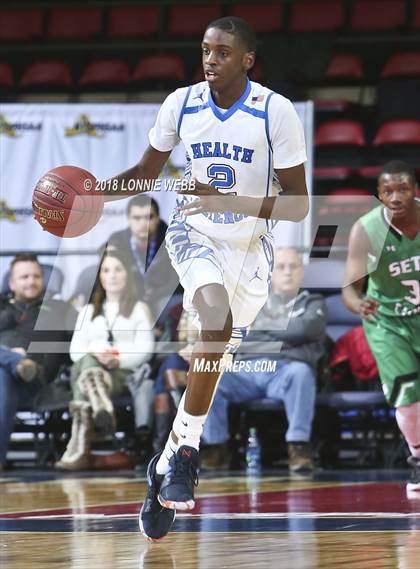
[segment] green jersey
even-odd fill
[[[404,317],[413,316],[420,313],[420,231],[412,241],[391,223],[388,217],[386,208],[381,205],[360,218],[363,227],[368,236],[371,246],[368,256],[367,268],[369,274],[367,295],[379,302],[378,315]]]

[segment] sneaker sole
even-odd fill
[[[170,530],[165,534],[159,538],[152,537],[148,536],[143,526],[143,525],[140,515],[141,517],[141,513],[140,511],[139,518],[139,528],[142,535],[150,542],[158,542],[165,538],[168,534]],[[174,523],[176,516],[176,511],[174,517],[173,521]]]
[[[162,506],[168,509],[185,511],[192,510],[195,506],[195,502],[194,500],[190,500],[186,502],[176,502],[168,500],[163,500],[159,494],[158,496],[158,500],[161,505]]]
[[[419,491],[420,493],[420,482],[418,483],[414,483],[408,482],[407,485],[407,490],[410,491]]]

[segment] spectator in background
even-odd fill
[[[222,377],[204,427],[203,442],[211,447],[206,450],[202,466],[208,468],[217,468],[226,465],[226,444],[228,440],[228,406],[230,402],[240,403],[262,398],[278,399],[284,402],[288,423],[286,438],[289,456],[289,469],[294,472],[313,470],[310,448],[311,426],[314,413],[316,390],[316,371],[319,360],[324,354],[324,343],[326,320],[326,307],[322,296],[299,290],[303,279],[304,270],[301,259],[294,249],[277,249],[270,293],[266,304],[258,315],[247,338],[243,343],[234,361],[249,360],[250,370],[246,368],[239,371],[226,371]],[[255,371],[255,363],[259,360],[276,361],[276,371]],[[267,343],[278,343],[268,348]],[[258,269],[254,275],[258,279]]]
[[[63,469],[72,470],[88,468],[90,464],[90,446],[93,427],[103,434],[112,434],[115,429],[115,415],[111,397],[121,394],[126,388],[126,378],[139,366],[150,359],[153,352],[154,339],[152,329],[152,319],[147,305],[137,300],[136,292],[132,273],[123,255],[116,251],[107,251],[102,260],[99,270],[99,281],[93,293],[91,303],[84,307],[79,314],[74,335],[71,342],[70,355],[74,363],[71,370],[71,379],[73,398],[70,407],[73,418],[71,437],[64,454],[56,466]],[[142,394],[144,399],[145,422],[150,414],[153,400],[153,392],[144,381],[139,388],[145,390]]]
[[[172,267],[164,242],[167,225],[159,216],[159,206],[155,200],[144,194],[139,194],[129,201],[127,209],[128,228],[124,230],[113,233],[108,240],[107,247],[110,248],[114,247],[130,256],[135,274],[141,276],[144,281],[144,301],[149,304],[155,316],[159,317],[161,312],[175,291],[181,292],[178,276]]]
[[[4,468],[7,451],[17,409],[21,406],[32,406],[35,397],[46,382],[51,382],[56,376],[60,365],[68,360],[68,356],[58,353],[48,353],[48,346],[45,353],[27,353],[31,342],[70,342],[77,315],[72,306],[60,300],[49,299],[43,301],[44,281],[42,267],[35,256],[30,254],[22,254],[15,257],[11,264],[9,286],[13,296],[0,296],[0,469]]]

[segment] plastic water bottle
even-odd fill
[[[255,427],[249,429],[249,433],[246,451],[246,465],[248,473],[258,473],[261,469],[261,448],[256,429]]]

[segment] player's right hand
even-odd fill
[[[379,305],[377,301],[369,297],[365,297],[360,300],[359,309],[359,313],[362,319],[370,319],[370,317],[376,313]]]

